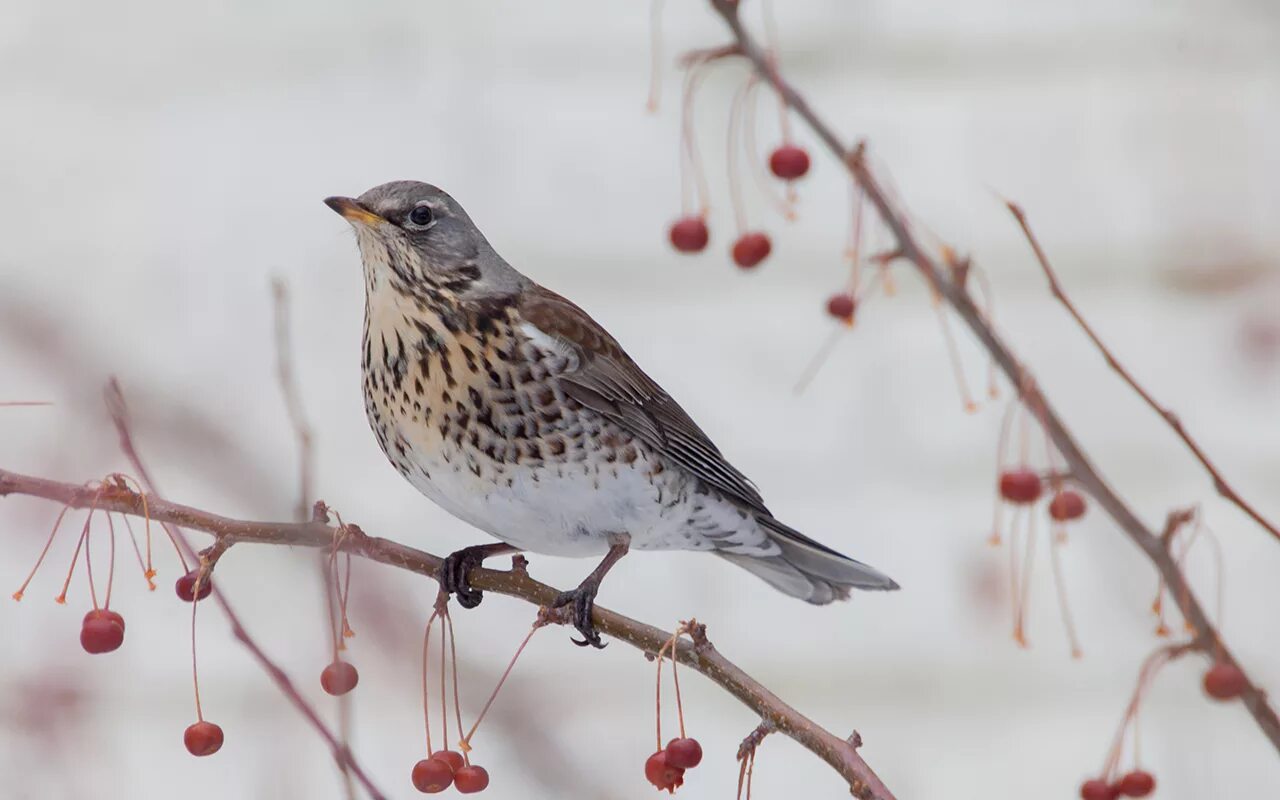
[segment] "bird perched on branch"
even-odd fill
[[[469,547],[449,556],[441,572],[442,587],[468,608],[480,602],[480,592],[469,585],[468,571],[489,556],[518,551],[580,557],[604,555],[598,567],[574,590],[560,594],[553,605],[572,607],[574,625],[588,644],[603,646],[590,617],[602,577],[629,550],[704,550],[752,572],[782,592],[817,605],[848,597],[850,589],[898,589],[889,577],[794,530],[772,516],[754,485],[738,471],[676,402],[632,361],[613,337],[577,305],[525,277],[498,255],[459,204],[445,192],[424,182],[398,181],[375,187],[357,198],[331,197],[324,202],[353,225],[363,264],[366,293],[362,367],[366,413],[384,453],[413,486],[453,515],[500,539],[502,543]]]

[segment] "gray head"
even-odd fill
[[[414,181],[397,181],[379,185],[356,198],[330,197],[324,202],[350,222],[355,230],[365,270],[367,286],[371,292],[388,285],[401,291],[445,289],[467,300],[515,293],[529,283],[497,254],[461,206],[450,195],[433,185]]]

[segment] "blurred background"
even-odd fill
[[[800,132],[816,163],[799,187],[799,220],[788,225],[748,188],[749,219],[774,236],[774,257],[746,276],[726,256],[733,237],[724,166],[726,113],[746,66],[717,64],[698,98],[696,126],[712,182],[711,247],[695,258],[671,251],[665,228],[679,213],[677,53],[726,42],[726,30],[701,1],[667,3],[660,112],[646,115],[650,10],[644,2],[111,3],[7,1],[0,30],[0,232],[0,400],[52,400],[52,407],[0,409],[0,467],[78,482],[124,467],[100,400],[104,378],[118,374],[132,405],[139,446],[171,498],[241,518],[288,518],[295,502],[296,451],[274,377],[270,278],[291,286],[296,366],[316,439],[317,494],[367,530],[442,554],[485,539],[419,497],[386,463],[364,421],[358,373],[363,284],[349,227],[319,201],[401,177],[429,180],[453,192],[510,262],[588,308],[698,420],[787,522],[894,575],[904,591],[820,609],[797,604],[720,561],[681,553],[627,558],[601,595],[603,605],[667,628],[695,613],[723,652],[803,712],[842,735],[858,729],[867,759],[899,797],[1069,797],[1100,767],[1143,659],[1155,646],[1150,564],[1097,512],[1075,525],[1061,557],[1085,658],[1071,660],[1041,548],[1030,597],[1028,650],[1012,642],[1006,552],[987,548],[1001,401],[963,414],[933,308],[915,276],[902,271],[898,296],[872,300],[803,394],[793,390],[807,362],[838,326],[821,309],[843,282],[850,193],[840,170]],[[1123,389],[1052,299],[998,195],[1021,201],[1076,301],[1125,363],[1198,434],[1236,487],[1273,518],[1280,515],[1280,102],[1280,10],[1259,0],[1086,2],[798,0],[776,4],[783,68],[839,131],[869,140],[875,157],[917,219],[989,271],[999,322],[1106,475],[1152,526],[1172,507],[1199,501],[1225,549],[1225,635],[1262,686],[1280,687],[1279,545],[1214,497],[1210,483],[1152,414]],[[52,604],[79,522],[75,514],[24,603],[0,603],[0,797],[345,797],[326,750],[208,607],[199,622],[204,713],[227,731],[223,751],[205,760],[186,755],[180,734],[194,718],[188,663],[189,608],[171,594],[178,567],[164,547],[154,596],[122,557],[113,603],[129,620],[124,648],[90,658],[76,642],[87,591],[79,580],[66,607]],[[536,636],[474,745],[497,798],[651,798],[641,767],[652,747],[652,665],[625,645],[584,653],[554,629]],[[407,775],[421,753],[417,651],[434,586],[391,569],[359,563],[352,582],[354,750],[390,797],[415,797]],[[1193,657],[1160,673],[1143,709],[1142,764],[1157,776],[1159,798],[1262,797],[1280,787],[1280,760],[1239,705],[1207,702],[1198,685],[1205,663]],[[237,546],[221,562],[216,577],[256,636],[332,720],[337,706],[318,687],[330,644],[312,553]],[[709,755],[680,792],[690,798],[733,796],[736,745],[758,720],[711,684],[685,672],[686,719]],[[532,607],[493,596],[457,618],[466,716],[472,719],[533,616]],[[770,736],[757,757],[755,797],[847,797],[839,777],[787,739]],[[16,587],[34,561],[57,508],[16,497],[0,502],[0,585]],[[589,563],[532,556],[534,576],[565,587],[579,581]],[[1210,552],[1196,548],[1187,569],[1206,599],[1215,591]],[[984,387],[983,354],[962,334],[959,347],[971,384]],[[759,147],[778,142],[776,115],[762,97]],[[760,0],[743,0],[746,19],[759,30]]]

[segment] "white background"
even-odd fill
[[[774,234],[775,256],[747,277],[727,262],[732,223],[722,167],[727,106],[744,67],[717,65],[698,102],[698,133],[713,175],[712,245],[702,257],[679,257],[665,243],[665,227],[679,211],[677,51],[723,43],[727,34],[701,2],[667,3],[663,109],[644,114],[649,39],[646,3],[540,2],[8,3],[0,31],[0,399],[51,399],[53,407],[0,410],[0,466],[78,482],[123,467],[99,399],[103,379],[117,373],[131,400],[141,446],[170,497],[237,517],[286,518],[294,501],[295,451],[274,380],[269,279],[281,275],[292,286],[297,366],[316,435],[319,495],[367,530],[441,553],[484,539],[421,499],[385,462],[364,422],[358,378],[361,280],[352,236],[320,200],[402,177],[429,180],[453,191],[510,262],[589,309],[707,430],[787,522],[894,575],[904,590],[818,610],[794,602],[714,558],[646,553],[622,562],[600,602],[665,628],[695,613],[725,654],[834,732],[861,731],[865,756],[900,797],[1070,797],[1100,766],[1143,658],[1152,650],[1154,572],[1108,521],[1091,513],[1063,551],[1066,581],[1087,657],[1070,660],[1043,557],[1035,567],[1028,652],[1011,642],[1005,554],[987,549],[1000,403],[963,415],[928,296],[905,271],[898,297],[873,301],[804,395],[792,392],[804,364],[834,327],[820,307],[841,282],[849,189],[837,165],[819,153],[790,227],[752,196],[751,220]],[[801,2],[778,4],[784,69],[841,132],[867,139],[918,220],[985,266],[996,288],[998,320],[1110,480],[1152,526],[1172,507],[1200,501],[1226,552],[1226,635],[1260,684],[1280,686],[1276,584],[1280,545],[1213,497],[1211,484],[1147,409],[1124,391],[1053,301],[996,193],[1023,202],[1076,301],[1134,372],[1200,436],[1239,491],[1280,517],[1280,283],[1276,269],[1280,207],[1280,16],[1263,2]],[[74,517],[24,603],[0,605],[0,795],[19,798],[342,797],[325,749],[208,608],[200,623],[205,714],[227,730],[223,752],[200,761],[184,753],[180,733],[191,720],[187,612],[168,589],[179,571],[162,547],[161,591],[150,596],[123,555],[114,603],[129,620],[126,645],[112,656],[88,657],[75,641],[88,596],[81,576],[66,608],[52,604],[80,521]],[[583,653],[553,629],[536,637],[475,744],[495,798],[651,798],[641,771],[652,737],[652,665],[624,645]],[[389,569],[360,564],[354,577],[355,750],[386,793],[414,797],[406,776],[420,753],[416,650],[433,587]],[[1144,708],[1142,763],[1158,776],[1160,798],[1264,797],[1280,786],[1280,761],[1241,707],[1209,703],[1197,687],[1205,663],[1194,657],[1161,673]],[[227,555],[216,575],[258,638],[332,718],[316,677],[327,659],[321,598],[308,552],[241,547]],[[731,753],[757,720],[709,684],[686,672],[687,719],[708,753],[680,795],[730,798],[737,774]],[[528,606],[492,597],[458,619],[467,717],[471,719],[533,615]],[[846,797],[838,776],[789,741],[773,736],[760,751],[754,797]],[[16,586],[34,560],[56,508],[29,499],[0,502],[0,584]],[[534,575],[562,586],[577,583],[588,563],[532,557]],[[1189,570],[1207,599],[1215,592],[1209,551],[1196,549]],[[962,337],[963,363],[974,386],[984,384],[982,353]],[[762,148],[777,138],[774,114],[760,114]]]

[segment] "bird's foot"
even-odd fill
[[[595,628],[592,618],[594,603],[600,584],[599,580],[588,578],[574,590],[562,592],[552,601],[550,608],[555,609],[565,608],[567,620],[583,638],[570,640],[575,644],[584,647],[589,645],[602,650],[606,645]]]
[[[462,549],[447,556],[442,563],[438,579],[442,592],[455,596],[463,608],[473,608],[479,605],[483,596],[480,590],[472,587],[469,580],[470,571],[481,565],[485,558],[505,552],[510,552],[512,548],[505,545],[479,545]]]

